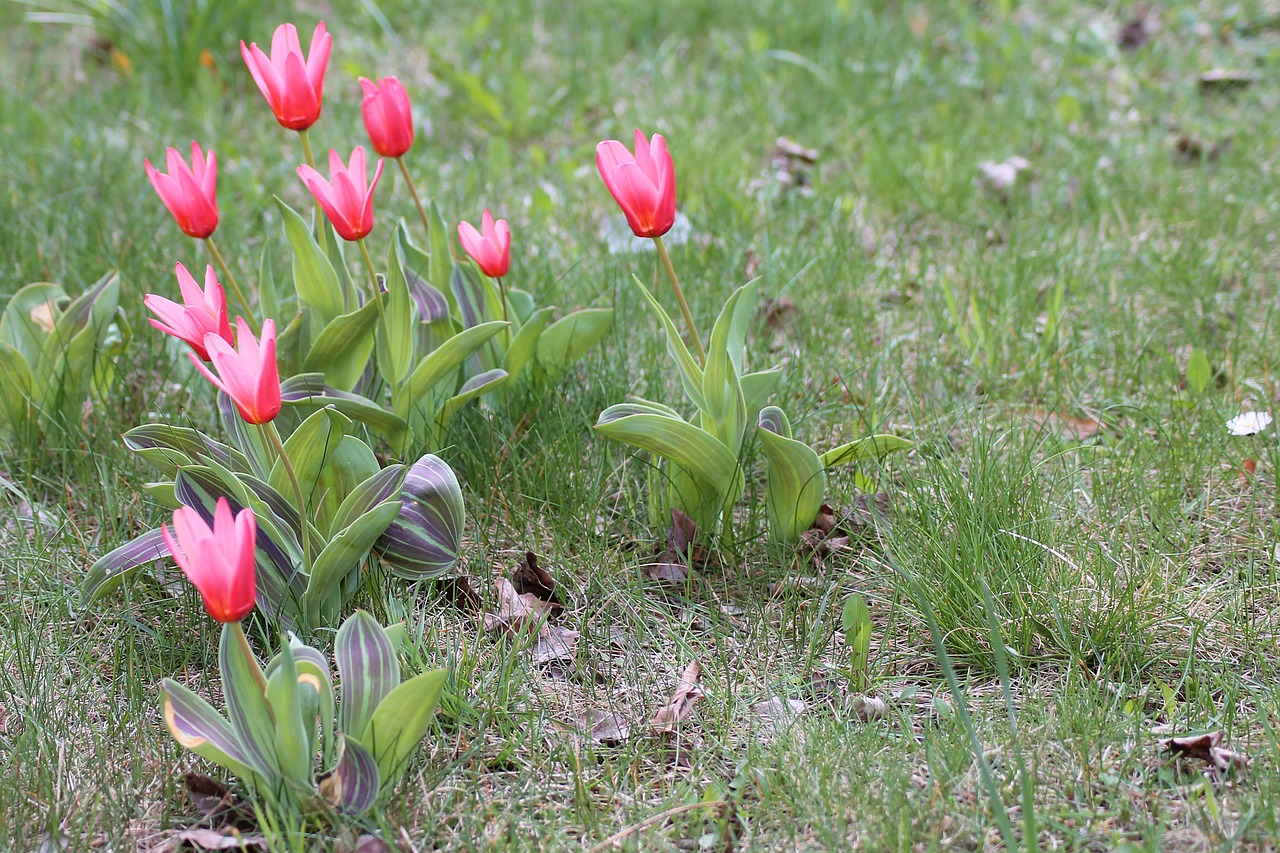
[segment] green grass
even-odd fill
[[[994,792],[1020,845],[1032,826],[1043,849],[1264,850],[1280,841],[1278,594],[1275,437],[1229,438],[1222,423],[1243,408],[1272,409],[1276,396],[1276,74],[1280,67],[1280,25],[1272,2],[1166,2],[1150,44],[1128,53],[1114,43],[1127,6],[1052,0],[1007,11],[1009,3],[695,2],[491,3],[476,7],[392,1],[334,3],[326,19],[335,41],[317,147],[363,144],[355,76],[398,74],[430,128],[408,157],[417,180],[454,221],[489,208],[513,224],[512,283],[562,307],[617,300],[617,330],[526,417],[472,407],[454,424],[444,455],[465,483],[469,540],[459,567],[483,597],[527,548],[559,579],[568,606],[559,621],[583,634],[575,662],[542,668],[425,585],[375,584],[359,603],[410,626],[412,671],[447,664],[454,674],[431,745],[383,813],[356,825],[418,849],[577,849],[623,834],[619,849],[978,849],[1007,846],[990,802]],[[288,270],[273,193],[305,210],[295,141],[276,125],[231,48],[187,95],[144,52],[128,75],[93,58],[86,30],[21,25],[21,5],[0,5],[0,153],[0,297],[33,280],[63,281],[73,291],[118,267],[136,340],[115,392],[73,437],[0,455],[0,653],[0,840],[19,850],[65,836],[67,849],[154,849],[196,814],[181,793],[181,770],[201,766],[171,741],[158,714],[157,681],[170,674],[216,694],[215,631],[190,587],[141,579],[86,613],[74,588],[94,558],[161,519],[140,488],[150,475],[116,437],[154,411],[213,430],[209,400],[144,321],[143,294],[173,292],[172,264],[204,264],[146,184],[141,161],[196,138],[219,153],[220,243],[242,283],[253,281],[264,245],[279,277]],[[609,254],[601,223],[622,218],[595,174],[593,146],[639,127],[667,135],[694,238],[672,252],[703,332],[749,267],[797,309],[781,327],[757,326],[750,360],[787,366],[778,396],[802,439],[823,449],[871,432],[894,431],[918,443],[878,473],[889,506],[867,538],[817,564],[767,545],[760,455],[751,457],[733,548],[683,587],[661,590],[638,573],[662,532],[647,526],[646,459],[590,434],[597,413],[631,393],[676,404],[681,398],[658,328],[626,282],[652,276],[653,254]],[[822,675],[845,662],[839,604],[850,590],[866,596],[875,624],[871,670],[888,712],[865,723]],[[1157,725],[1176,733],[1220,729],[1254,764],[1234,781],[1214,782],[1160,754]],[[702,663],[704,696],[686,729],[688,767],[642,730],[692,659]],[[781,135],[820,152],[808,194],[769,184],[771,151]],[[635,732],[619,747],[584,742],[571,731],[586,709],[617,711]],[[1019,154],[1034,164],[1006,200],[979,184],[977,164]],[[391,169],[378,190],[378,251],[395,216],[415,225],[412,201]],[[776,695],[807,703],[780,737],[763,736],[750,708]],[[1213,66],[1256,71],[1260,82],[1232,92],[1202,92],[1196,78]],[[1187,390],[1181,374],[1191,347],[1206,353],[1217,375],[1202,396]],[[1177,155],[1178,138],[1231,142],[1212,162]],[[308,826],[293,848],[331,849],[336,827]],[[1055,341],[1038,332],[1059,285],[1064,298]],[[832,505],[854,507],[852,478],[834,475]],[[1064,435],[1069,417],[1101,420],[1097,436]],[[958,691],[951,690],[930,629],[942,640]],[[274,19],[231,38],[268,41]],[[1259,459],[1256,478],[1237,477],[1245,458]]]

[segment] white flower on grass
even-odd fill
[[[1272,422],[1272,415],[1266,412],[1245,412],[1229,420],[1226,424],[1228,431],[1235,436],[1247,436],[1263,432]]]

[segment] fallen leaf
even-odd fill
[[[835,552],[848,549],[855,538],[861,541],[869,539],[877,523],[887,515],[889,504],[888,494],[882,493],[868,494],[860,493],[855,495],[853,509],[846,513],[837,513],[829,504],[823,503],[810,529],[801,534],[798,551],[812,555],[815,562]]]
[[[219,781],[204,775],[188,771],[184,777],[188,801],[201,813],[202,822],[209,826],[227,828],[232,827],[241,831],[251,831],[258,827],[252,806]]]
[[[882,718],[887,712],[887,706],[884,700],[876,697],[858,695],[852,699],[852,709],[862,722],[868,722]]]
[[[619,746],[631,738],[631,724],[616,712],[608,712],[595,709],[587,709],[579,718],[579,731],[590,736],[591,740],[603,746]]]
[[[549,624],[544,624],[535,643],[530,652],[534,664],[543,664],[555,661],[575,659],[580,634],[573,630]]]
[[[745,253],[744,260],[744,278],[748,281],[755,279],[759,276],[763,265],[763,261],[759,254],[753,248],[748,247]]]
[[[1039,428],[1055,432],[1063,438],[1070,440],[1082,440],[1093,437],[1099,434],[1102,428],[1102,423],[1094,418],[1036,410],[1031,413],[1031,420]]]
[[[1175,159],[1190,163],[1214,162],[1232,146],[1232,137],[1225,137],[1219,141],[1206,142],[1201,137],[1191,134],[1181,134],[1173,141]]]
[[[356,841],[353,853],[394,853],[395,848],[378,836],[368,833],[359,836]]]
[[[649,724],[650,731],[656,733],[670,733],[676,731],[678,725],[688,717],[696,703],[703,695],[700,685],[700,665],[695,659],[686,668],[681,676],[669,702],[654,715]]]
[[[1247,86],[1257,81],[1260,77],[1255,73],[1236,69],[1216,68],[1203,72],[1199,78],[1200,88],[1204,91],[1224,91]]]
[[[998,163],[987,161],[979,162],[978,167],[980,175],[980,183],[989,190],[1007,200],[1009,196],[1017,184],[1022,173],[1031,169],[1031,162],[1020,156],[1013,156],[1002,162]]]
[[[551,609],[552,605],[530,593],[521,595],[516,590],[512,582],[501,577],[496,583],[495,593],[498,605],[496,613],[486,613],[484,617],[484,626],[486,631],[503,631],[513,635],[541,622]]]
[[[1257,460],[1253,458],[1249,458],[1243,462],[1237,477],[1237,484],[1242,487],[1246,485],[1251,477],[1255,475],[1257,464]]]
[[[772,330],[777,330],[791,324],[797,311],[794,301],[784,295],[768,300],[758,309],[765,326]]]
[[[706,564],[709,558],[709,553],[705,547],[696,543],[697,529],[695,522],[687,515],[676,508],[671,508],[672,525],[667,534],[665,549],[658,555],[655,561],[643,567],[645,575],[652,580],[675,582],[683,581],[689,576],[691,568],[698,567]]]
[[[481,613],[483,606],[481,598],[472,588],[466,575],[437,579],[436,588],[446,600],[458,608],[471,613]]]
[[[539,567],[537,555],[527,550],[522,560],[513,572],[512,580],[515,591],[521,595],[531,594],[544,601],[552,604],[554,609],[559,609],[563,606],[556,593],[556,582],[545,570]]]
[[[794,722],[796,717],[807,708],[803,701],[796,699],[786,699],[780,696],[775,696],[751,706],[750,710],[757,728],[763,734],[769,737],[775,737],[786,731]]]
[[[1159,741],[1161,747],[1176,756],[1198,759],[1207,762],[1216,773],[1224,773],[1234,768],[1246,769],[1250,760],[1245,755],[1221,746],[1225,733],[1220,730],[1210,733],[1167,738]]]
[[[215,851],[222,850],[246,851],[255,850],[268,851],[268,846],[264,836],[255,834],[246,835],[233,831],[229,834],[206,828],[197,828],[180,831],[175,837],[177,849],[190,849]]]

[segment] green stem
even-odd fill
[[[362,254],[369,277],[373,291],[373,298],[376,304],[382,333],[387,334],[387,328],[382,301],[382,291],[378,284],[372,259],[363,238],[356,241]]]
[[[300,535],[303,552],[305,574],[310,575],[311,565],[310,545],[308,531],[308,512],[296,472],[286,452],[278,431],[273,421],[262,424],[264,432],[275,449],[291,483],[300,517]]]
[[[315,203],[316,211],[316,223],[320,247],[326,256],[328,255],[326,220],[318,199]],[[312,169],[316,167],[307,129],[297,131],[303,147],[306,162]]]
[[[238,621],[224,624],[224,630],[230,631],[238,647],[250,665],[248,669],[253,675],[260,689],[265,693],[267,685],[260,665],[249,644],[241,623]]]
[[[706,364],[706,355],[701,343],[694,321],[672,263],[661,236],[654,236],[653,240],[668,277],[671,281],[676,298],[680,307],[700,364]]]
[[[409,190],[414,201],[424,226],[424,237],[429,238],[430,228],[429,220],[421,201],[413,181],[402,157],[396,158],[396,160]]]
[[[205,237],[204,242],[226,282],[230,287],[237,300],[241,305],[244,313],[244,317],[254,335],[258,335],[258,328],[247,298],[240,288],[226,263],[211,237]]]

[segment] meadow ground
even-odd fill
[[[462,573],[491,608],[494,585],[530,549],[555,578],[565,606],[556,623],[581,633],[573,658],[538,664],[528,648],[487,633],[437,585],[378,584],[358,601],[384,620],[407,620],[411,668],[447,665],[454,673],[430,745],[386,809],[360,823],[307,826],[292,848],[330,850],[344,832],[376,831],[404,849],[869,849],[1273,850],[1280,842],[1280,572],[1276,433],[1230,437],[1224,421],[1277,400],[1277,145],[1280,6],[1273,2],[951,2],[508,2],[440,4],[366,0],[270,9],[238,3],[240,36],[263,42],[280,20],[325,21],[336,38],[317,144],[342,149],[362,141],[355,76],[397,74],[415,98],[422,137],[409,163],[448,217],[475,220],[486,206],[513,223],[513,282],[560,306],[617,304],[615,331],[525,417],[473,406],[454,425],[443,453],[464,481],[468,518]],[[287,269],[272,193],[306,209],[293,151],[225,38],[189,81],[144,27],[119,33],[114,59],[88,28],[24,22],[27,4],[0,5],[0,292],[45,279],[77,288],[119,268],[136,340],[114,391],[71,440],[4,450],[0,572],[0,835],[13,850],[161,849],[198,816],[181,782],[184,769],[209,770],[175,745],[159,718],[157,681],[174,673],[209,688],[217,633],[191,587],[141,578],[89,609],[75,591],[94,558],[163,518],[140,489],[150,474],[117,437],[158,410],[211,426],[208,397],[144,320],[143,293],[173,293],[173,262],[204,263],[147,185],[141,160],[198,138],[220,155],[221,242],[242,280],[252,280],[264,242]],[[803,439],[822,449],[871,432],[894,432],[917,443],[869,472],[883,497],[867,501],[847,473],[833,476],[831,501],[854,535],[822,557],[771,548],[765,534],[760,453],[747,455],[748,487],[731,546],[682,584],[657,584],[642,571],[664,533],[647,520],[645,456],[591,434],[598,412],[630,393],[677,404],[680,391],[657,326],[627,283],[653,274],[654,254],[634,251],[592,161],[598,139],[627,139],[635,126],[667,136],[690,233],[672,253],[704,331],[733,287],[757,275],[768,300],[749,342],[752,365],[786,367],[778,396]],[[849,592],[865,596],[874,622],[870,687],[857,692],[837,670],[848,662],[839,611]],[[1217,730],[1250,764],[1222,775],[1160,748],[1161,737]],[[695,659],[704,694],[674,741],[645,731]],[[414,207],[391,169],[377,191],[380,228]],[[591,731],[609,713],[630,732]],[[1205,73],[1241,71],[1228,86]]]

